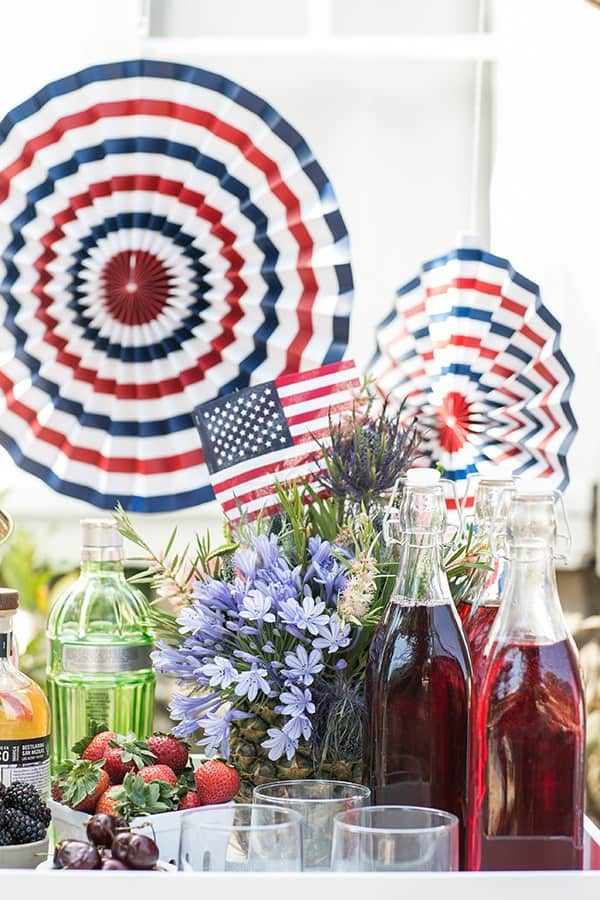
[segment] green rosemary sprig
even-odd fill
[[[157,554],[140,534],[124,509],[119,503],[113,514],[119,531],[124,537],[144,552],[143,556],[132,558],[131,562],[143,564],[141,569],[128,578],[131,584],[150,584],[155,594],[150,604],[149,623],[158,637],[172,643],[179,635],[176,616],[160,605],[166,602],[175,610],[191,602],[194,583],[211,577],[220,578],[226,561],[237,548],[237,543],[229,541],[213,549],[209,533],[195,536],[195,546],[191,552],[191,543],[187,543],[182,550],[176,552],[177,527],[173,528],[163,551]]]

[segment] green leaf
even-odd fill
[[[152,752],[146,742],[137,740],[134,734],[130,734],[126,736],[117,735],[115,739],[110,741],[110,746],[122,749],[121,757],[122,761],[126,763],[133,761],[138,769],[154,763],[156,759],[156,755]]]
[[[72,807],[79,805],[84,799],[93,793],[101,779],[103,774],[102,770],[103,760],[93,763],[87,760],[79,759],[75,760],[68,760],[59,767],[55,783],[60,790],[62,802]]]
[[[92,719],[89,722],[87,735],[82,738],[73,745],[71,749],[77,756],[81,756],[94,737],[98,734],[109,730],[109,726],[105,723],[98,723]]]
[[[115,800],[118,812],[125,818],[129,820],[137,816],[176,810],[179,803],[179,795],[178,790],[163,782],[155,782],[145,783],[142,777],[133,773],[129,773],[124,778],[123,785],[113,790],[113,796]]]

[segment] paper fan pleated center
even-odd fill
[[[156,256],[148,252],[134,252],[126,250],[117,253],[107,261],[103,269],[101,277],[104,304],[111,317],[127,325],[141,325],[149,322],[158,317],[169,297],[170,283],[169,273],[161,260]]]

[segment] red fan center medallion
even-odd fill
[[[452,453],[461,449],[467,441],[470,429],[471,413],[470,405],[464,396],[458,392],[449,392],[445,397],[438,411],[439,423],[439,442],[445,451]]]
[[[102,272],[101,281],[103,285],[105,306],[112,318],[127,325],[134,326],[150,322],[160,314],[169,296],[170,280],[168,272],[163,262],[155,255],[145,251],[135,251],[125,250],[116,254],[106,263]]]

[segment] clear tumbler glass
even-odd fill
[[[457,817],[449,813],[432,809],[407,806],[372,806],[346,811],[335,816],[332,853],[332,867],[333,871],[372,872],[415,871],[458,871],[458,852],[459,838]]]
[[[179,868],[184,871],[237,872],[282,872],[302,870],[302,843],[301,816],[296,812],[277,807],[252,804],[238,804],[192,809],[182,817],[179,862]]]
[[[337,814],[363,806],[369,802],[370,790],[365,786],[347,782],[305,779],[271,783],[254,788],[253,797],[255,803],[274,805],[299,812],[302,818],[304,870],[329,870],[331,866],[331,846],[333,834],[333,822]]]

